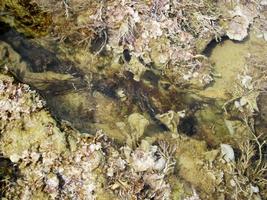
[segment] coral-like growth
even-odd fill
[[[229,168],[226,172],[229,178],[228,182],[226,186],[229,193],[232,199],[244,199],[259,198],[259,193],[264,197],[266,197],[266,192],[265,190],[267,186],[266,175],[267,177],[267,165],[266,161],[262,157],[262,152],[261,150],[265,142],[258,144],[258,137],[256,143],[252,140],[246,140],[240,144],[241,155],[237,162],[233,162]]]
[[[120,151],[112,151],[107,162],[108,165],[107,170],[108,181],[111,189],[120,196],[121,199],[160,199],[164,200],[170,199],[171,191],[171,187],[168,182],[168,175],[172,172],[175,162],[172,156],[175,150],[170,147],[165,143],[161,142],[159,146],[154,145],[150,145],[147,141],[143,140],[140,145],[137,149],[133,150],[128,147],[122,147]]]
[[[41,100],[40,96],[36,94],[36,91],[30,89],[28,85],[24,84],[13,84],[11,77],[10,79],[0,80],[0,120],[3,122],[7,121],[20,119],[20,117],[24,114],[29,114],[33,112],[35,112],[43,108],[44,102],[45,101]]]

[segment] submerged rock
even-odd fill
[[[127,144],[131,146],[135,146],[138,142],[140,137],[143,136],[144,132],[146,128],[149,124],[149,121],[142,115],[138,113],[132,113],[128,118],[128,123],[130,127],[130,136],[128,136],[127,143]]]
[[[248,31],[249,27],[253,22],[254,18],[258,16],[259,14],[258,10],[257,9],[253,4],[243,5],[239,4],[241,5],[237,5],[231,13],[231,16],[232,18],[228,26],[228,28],[226,33],[229,38],[233,40],[241,41],[245,39],[248,35]]]
[[[241,41],[247,37],[248,33],[249,24],[250,24],[247,18],[243,16],[235,16],[231,21],[228,28],[227,35],[230,39],[234,40]]]

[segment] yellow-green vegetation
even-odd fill
[[[266,165],[266,56],[266,15],[264,1],[214,1],[210,0],[154,1],[134,1],[123,0],[101,1],[67,0],[46,0],[16,1],[5,0],[0,3],[0,23],[8,27],[0,33],[0,173],[0,196],[7,199],[114,199],[133,200],[154,199],[158,200],[241,199],[267,199]]]
[[[29,36],[43,36],[47,34],[52,21],[52,16],[46,12],[41,9],[40,8],[36,3],[34,3],[30,0],[6,0],[0,2],[0,10],[1,14],[0,17],[0,21],[7,23],[11,26],[15,28],[19,31]]]

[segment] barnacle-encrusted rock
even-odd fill
[[[134,150],[127,146],[122,147],[122,154],[115,149],[110,149],[108,157],[109,157],[107,164],[107,174],[111,189],[119,193],[122,199],[149,199],[153,197],[156,199],[170,199],[171,193],[171,186],[168,178],[173,169],[175,162],[172,158],[175,149],[168,149],[168,144],[163,142],[158,145],[152,145],[148,142],[142,139],[140,146]],[[176,196],[180,198],[181,194],[179,194]],[[146,185],[148,187],[145,189]]]
[[[242,1],[223,1],[235,6],[229,17],[218,11],[215,4],[219,1],[202,0],[170,1],[166,0],[152,1],[128,1],[122,0],[100,1],[70,0],[33,0],[13,1],[7,0],[0,4],[0,19],[24,33],[31,35],[49,34],[46,39],[37,38],[25,39],[12,30],[0,36],[4,40],[8,43],[0,42],[0,66],[17,77],[19,81],[29,84],[44,94],[51,109],[56,111],[60,119],[69,119],[79,129],[97,135],[81,134],[69,123],[59,128],[56,122],[44,108],[42,99],[26,85],[16,84],[4,78],[0,83],[0,152],[14,163],[20,173],[16,180],[12,180],[12,188],[7,187],[7,199],[153,199],[158,200],[181,199],[200,199],[194,188],[197,188],[202,199],[228,199],[231,192],[238,189],[236,180],[227,180],[239,176],[244,180],[257,180],[243,175],[235,176],[240,170],[233,168],[234,162],[226,163],[218,158],[218,149],[210,149],[226,140],[232,142],[237,129],[232,121],[223,118],[219,97],[228,100],[229,96],[221,89],[232,88],[232,78],[226,69],[230,68],[239,73],[232,62],[226,67],[218,67],[226,73],[221,76],[228,84],[215,80],[221,87],[215,84],[214,90],[210,93],[198,96],[198,91],[209,85],[216,77],[217,69],[212,68],[208,58],[198,54],[203,52],[207,44],[214,39],[219,40],[224,31],[221,25],[229,19],[227,35],[231,39],[241,41],[248,35],[248,29],[257,15],[255,8],[250,5],[261,5],[261,9],[265,8],[265,1],[254,2],[241,6]],[[244,91],[243,95],[233,100],[228,107],[249,117],[266,107],[257,106],[258,91],[246,93],[246,90],[254,90],[254,77],[245,74],[241,81]],[[162,134],[163,141],[159,140],[162,130],[159,121],[167,127],[171,133],[176,133],[178,124],[180,130],[198,130],[196,136],[198,140],[175,134]],[[248,183],[249,195],[259,194],[264,186],[257,185]],[[184,193],[179,178],[183,179],[186,188],[194,187],[190,192]],[[180,119],[185,114],[176,111],[187,108],[191,116]],[[222,151],[222,157],[234,160],[232,149],[230,154]],[[50,51],[46,51],[39,44],[36,49],[33,41],[48,47]],[[234,189],[225,191],[225,184],[229,182]],[[94,130],[104,129],[113,140],[108,139],[103,132]],[[229,56],[220,53],[221,58],[231,60]],[[242,137],[248,132],[242,129]],[[202,137],[210,144],[208,148]],[[120,146],[112,141],[119,141]],[[227,173],[230,167],[234,170]],[[166,137],[171,137],[167,143]],[[11,19],[5,16],[6,12]]]
[[[1,85],[0,94],[1,114],[0,116],[2,129],[0,147],[1,151],[7,156],[21,155],[23,151],[28,149],[43,148],[48,145],[52,145],[58,153],[66,151],[66,145],[64,136],[60,133],[59,129],[55,125],[55,123],[48,112],[43,109],[43,102],[35,91],[30,90],[29,86],[22,84],[17,85],[13,83],[13,80],[5,76],[1,75]],[[37,146],[41,143],[40,147]],[[17,147],[15,149],[13,145]]]
[[[150,45],[151,49],[150,56],[154,64],[157,69],[162,70],[166,65],[169,61],[172,53],[171,48],[170,41],[166,38],[163,37],[161,38],[151,40]]]
[[[247,6],[241,5],[237,5],[233,11],[231,13],[232,19],[230,22],[226,33],[229,38],[234,40],[241,41],[248,36],[248,29],[250,24],[253,23],[254,18],[258,15],[258,13],[255,7],[251,4],[252,5],[245,5]]]
[[[242,16],[235,16],[230,23],[228,28],[227,35],[229,38],[234,40],[241,41],[246,37],[247,37],[248,33],[248,28],[250,23],[249,22],[246,17]]]
[[[136,172],[140,172],[150,170],[163,170],[165,166],[167,161],[166,160],[164,157],[159,158],[159,159],[155,156],[157,151],[159,151],[157,146],[151,146],[147,141],[143,140],[142,141],[140,147],[133,152],[130,159],[130,163]]]

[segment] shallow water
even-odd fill
[[[211,98],[215,98],[228,99],[227,94],[230,91],[234,81],[236,80],[238,74],[244,70],[246,60],[245,58],[249,53],[248,48],[249,44],[249,40],[245,42],[240,43],[234,42],[230,40],[226,40],[221,43],[217,44],[215,48],[211,51],[210,60],[214,63],[214,67],[213,72],[215,76],[215,81],[212,86],[199,93],[203,95]]]
[[[247,67],[253,68],[255,66],[248,66],[247,59],[252,55],[263,58],[266,56],[267,46],[266,42],[262,38],[258,38],[254,35],[250,35],[245,41],[241,42],[237,42],[229,40],[224,40],[216,45],[211,51],[209,56],[210,60],[214,63],[214,67],[213,72],[215,76],[215,81],[213,85],[205,90],[200,92],[202,95],[213,98],[226,99],[230,96],[226,94],[232,92],[233,86],[238,81],[237,76],[243,74]]]
[[[237,84],[237,77],[244,72],[247,66],[247,57],[252,54],[262,56],[264,51],[267,47],[262,41],[254,36],[249,37],[245,42],[235,42],[226,39],[212,47],[209,51],[209,58],[214,64],[212,69],[215,81],[210,86],[205,89],[192,92],[184,90],[180,91],[178,87],[171,91],[164,91],[159,84],[161,78],[151,72],[145,74],[143,82],[138,83],[133,80],[130,74],[126,75],[126,80],[115,76],[111,77],[94,73],[93,78],[88,78],[91,72],[84,72],[84,69],[80,69],[80,65],[69,60],[63,60],[57,57],[57,52],[45,49],[34,42],[11,30],[0,37],[12,46],[21,56],[22,60],[26,62],[28,66],[25,72],[20,72],[22,69],[13,70],[14,75],[20,80],[36,88],[45,98],[51,111],[57,119],[70,121],[77,129],[83,132],[90,132],[97,128],[103,128],[111,137],[116,139],[120,142],[124,141],[125,135],[116,124],[125,121],[127,115],[134,112],[139,112],[150,119],[151,124],[145,133],[148,136],[157,132],[169,130],[155,118],[155,114],[167,112],[172,109],[178,111],[186,108],[191,114],[179,123],[177,128],[180,133],[195,137],[206,141],[212,146],[225,142],[231,143],[233,135],[227,126],[226,116],[222,108],[223,103],[228,99],[235,88],[232,87],[233,83]],[[121,101],[117,95],[117,90],[123,90],[130,99],[130,101]],[[258,51],[258,49],[263,49],[263,51]]]
[[[229,116],[221,109],[226,101],[232,98],[238,97],[243,92],[240,90],[241,84],[240,77],[248,75],[254,78],[256,82],[265,79],[261,77],[264,76],[264,70],[259,73],[259,66],[255,63],[266,63],[267,61],[266,55],[267,49],[267,42],[252,33],[244,42],[235,42],[225,38],[223,41],[212,46],[208,53],[209,55],[209,59],[214,63],[214,67],[213,71],[214,75],[214,83],[209,87],[204,90],[199,92],[200,95],[214,99],[218,106],[217,109],[208,108],[203,113],[204,115],[200,114],[204,120],[213,121],[215,125],[215,132],[216,137],[210,133],[202,138],[209,141],[214,144],[224,142],[231,143],[231,139],[233,134],[232,126],[238,126],[240,119],[234,119],[235,117],[229,121]],[[259,123],[264,124],[264,120],[260,119]],[[259,112],[264,112],[263,110]],[[256,74],[263,74],[259,75]]]

